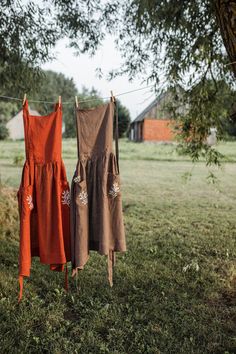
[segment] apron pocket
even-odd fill
[[[84,206],[88,204],[88,197],[86,181],[84,180],[80,180],[76,181],[74,177],[75,186],[76,198],[76,204]]]
[[[62,180],[61,183],[61,203],[64,205],[70,206],[70,191],[69,184],[66,180]]]
[[[19,209],[21,217],[24,219],[29,216],[34,207],[33,198],[33,186],[29,185],[31,186],[23,187],[21,187],[18,192]]]
[[[108,172],[107,183],[107,194],[109,198],[113,199],[119,196],[120,196],[120,176],[112,173]]]

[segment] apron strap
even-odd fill
[[[19,283],[19,291],[18,302],[19,304],[21,300],[23,295],[23,280],[24,282],[23,277],[22,275],[19,275],[18,279]]]
[[[78,292],[78,270],[75,275],[76,289]]]
[[[115,263],[115,252],[113,250],[109,250],[108,257],[108,278],[110,286],[111,287],[113,287],[113,270]]]
[[[25,154],[27,161],[29,157],[29,149],[30,151],[29,144],[29,112],[28,101],[27,98],[23,104],[22,108],[23,120],[24,129],[25,145]]]
[[[78,268],[74,268],[72,271],[72,275],[71,275],[73,279],[74,277],[75,276],[76,276],[78,272]]]
[[[68,281],[68,269],[67,264],[66,262],[65,269],[65,280],[64,287],[67,292],[69,288]]]
[[[77,147],[77,157],[79,158],[79,133],[78,125],[79,120],[77,116],[79,113],[79,105],[77,108],[75,104],[75,123],[76,127]]]
[[[115,111],[115,148],[117,164],[118,173],[119,175],[119,147],[118,142],[119,138],[118,121],[118,105],[116,99],[114,103]]]

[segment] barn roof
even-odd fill
[[[159,103],[166,94],[164,91],[163,93],[161,93],[158,97],[154,99],[154,101],[149,104],[133,121],[131,123],[143,121],[147,113]]]
[[[9,131],[9,137],[14,140],[21,139],[25,138],[24,137],[24,131],[23,116],[23,112],[21,109],[13,118],[8,121],[6,125]],[[29,113],[34,116],[40,116],[40,115],[37,111],[29,109]]]

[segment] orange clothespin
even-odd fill
[[[75,100],[76,108],[78,108],[79,107],[78,98],[79,97],[75,96]]]
[[[26,92],[24,95],[23,102],[23,107],[26,101],[27,97]]]
[[[61,95],[60,97],[59,95],[58,100],[59,108],[61,105]]]
[[[111,91],[111,101],[115,103],[115,96],[113,95],[113,91]]]

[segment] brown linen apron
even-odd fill
[[[89,257],[89,250],[96,250],[102,255],[108,255],[108,276],[111,287],[112,285],[112,271],[114,263],[114,251],[122,252],[126,251],[126,246],[123,220],[119,170],[118,161],[118,116],[116,111],[116,125],[115,129],[116,155],[113,150],[113,122],[115,103],[111,102],[92,109],[76,109],[78,161],[75,173],[73,177],[71,189],[71,251],[73,274],[74,275],[78,269],[83,269]]]

